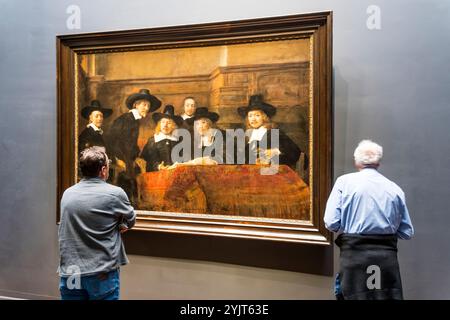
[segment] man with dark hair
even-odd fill
[[[182,125],[181,127],[190,131],[191,135],[193,132],[193,124],[192,122],[188,122],[188,118],[189,119],[193,118],[197,107],[197,104],[194,98],[194,97],[189,96],[184,98],[183,103],[183,114],[180,115],[183,121]]]
[[[106,183],[109,173],[109,160],[103,147],[93,146],[82,151],[79,162],[80,169],[83,176],[82,180],[65,191],[61,200],[61,219],[58,233],[59,237],[60,261],[58,270],[60,277],[60,291],[62,300],[115,300],[119,299],[120,286],[119,271],[120,266],[128,263],[128,261],[122,241],[121,234],[134,226],[136,215],[124,190],[118,187]]]

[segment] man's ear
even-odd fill
[[[106,176],[107,168],[107,166],[102,166],[100,171],[100,175],[102,178]]]

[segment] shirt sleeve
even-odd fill
[[[341,217],[342,211],[341,213],[342,195],[341,180],[342,179],[338,178],[331,192],[327,202],[324,219],[325,225],[327,229],[334,232],[338,232],[341,227]]]
[[[132,228],[134,226],[136,218],[136,214],[133,207],[132,207],[128,198],[128,197],[125,192],[121,189],[118,193],[117,196],[118,200],[115,206],[115,214],[119,217],[119,221],[126,224],[128,228]]]
[[[397,230],[397,237],[401,239],[407,240],[411,239],[414,234],[414,229],[410,218],[408,209],[403,195],[399,198],[400,204],[399,206],[400,208],[401,221],[399,226]]]

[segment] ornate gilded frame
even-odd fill
[[[308,221],[286,221],[230,216],[225,216],[171,213],[165,212],[139,212],[135,229],[146,231],[195,234],[200,235],[269,240],[327,245],[331,243],[331,236],[324,226],[323,215],[332,180],[332,15],[331,11],[287,16],[205,24],[95,33],[65,35],[57,36],[56,40],[57,56],[57,138],[58,179],[57,188],[57,221],[59,221],[59,201],[64,190],[75,183],[77,168],[76,157],[78,112],[79,108],[77,96],[78,89],[78,55],[96,53],[195,47],[241,43],[250,44],[254,42],[306,38],[310,38],[310,136],[309,147],[312,167],[310,171],[311,191],[311,207],[312,219]]]

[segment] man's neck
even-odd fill
[[[86,180],[99,180],[106,181],[105,177],[101,175],[94,177],[85,176],[81,179]]]
[[[357,165],[358,172],[359,171],[361,171],[365,169],[371,169],[378,170],[379,164],[370,164],[368,165]]]

